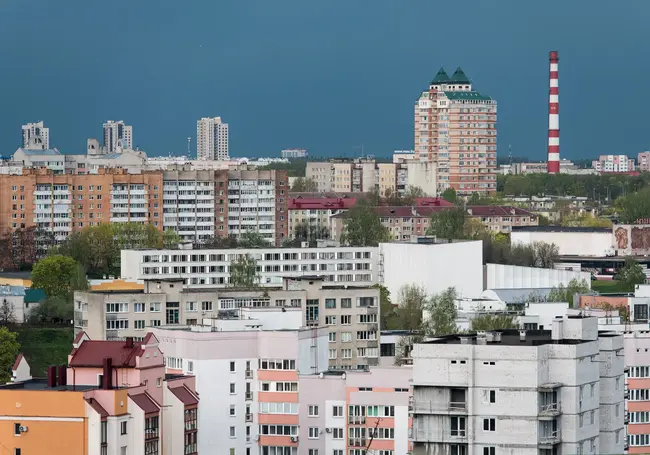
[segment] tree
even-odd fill
[[[0,325],[5,325],[10,324],[16,322],[15,317],[14,305],[11,301],[4,298],[0,304]]]
[[[544,268],[553,268],[556,261],[559,255],[559,247],[555,244],[539,241],[537,241],[532,244],[534,259],[533,263],[535,267]]]
[[[624,266],[619,271],[616,279],[622,283],[627,291],[631,292],[635,290],[636,285],[646,283],[646,276],[641,265],[631,258],[626,258]]]
[[[458,198],[455,189],[451,188],[448,188],[443,191],[441,195],[443,199],[451,203],[456,203]]]
[[[270,242],[266,239],[257,231],[248,230],[242,234],[240,239],[238,243],[240,248],[266,248],[270,246]]]
[[[476,317],[472,318],[470,325],[470,329],[472,332],[483,331],[491,331],[507,329],[517,329],[519,326],[514,315],[502,313],[486,313]]]
[[[575,294],[583,294],[590,291],[589,283],[585,279],[579,280],[574,277],[565,287],[562,283],[558,287],[553,287],[547,296],[546,301],[551,302],[568,302],[570,307],[573,307]]]
[[[17,340],[17,334],[11,331],[6,327],[0,327],[0,383],[3,384],[11,381],[11,369],[20,351],[20,346]]]
[[[300,246],[301,242],[309,242],[315,244],[317,240],[324,239],[328,239],[330,234],[329,230],[326,226],[313,224],[305,222],[296,224],[293,230],[293,238],[291,242],[292,246]]]
[[[42,259],[35,264],[31,273],[32,287],[36,289],[43,289],[48,297],[59,297],[66,298],[74,290],[72,285],[78,273],[77,264],[75,260],[69,257],[58,255],[53,255]]]
[[[397,341],[395,348],[395,365],[400,366],[406,364],[411,357],[411,353],[415,345],[421,343],[425,340],[425,336],[421,333],[413,333],[400,337]]]
[[[560,224],[565,227],[591,227],[595,228],[599,227],[604,228],[611,228],[612,224],[611,220],[605,218],[601,218],[592,216],[575,214],[571,214],[562,218]]]
[[[402,200],[403,205],[415,205],[418,198],[424,198],[428,196],[421,187],[409,185],[403,195]]]
[[[171,229],[166,229],[162,234],[159,241],[160,245],[160,248],[169,249],[178,248],[178,246],[182,240],[179,234],[175,230]]]
[[[293,192],[317,192],[318,188],[317,184],[315,180],[311,178],[301,177],[297,177],[294,181],[290,191]]]
[[[427,235],[434,235],[439,238],[444,239],[460,239],[465,238],[465,225],[467,217],[467,213],[463,207],[456,207],[454,208],[446,209],[436,212],[434,212],[431,218],[430,225],[426,232]]]
[[[51,324],[67,324],[74,318],[74,308],[71,300],[57,296],[53,297],[49,297],[43,302],[37,306],[34,310],[30,311],[28,322],[32,324],[40,324],[44,323]]]
[[[423,327],[423,313],[427,300],[427,295],[425,287],[413,284],[403,286],[399,289],[398,298],[399,305],[398,309],[400,328],[402,330],[417,331],[421,331]]]
[[[236,235],[229,235],[221,237],[219,236],[211,237],[200,242],[194,244],[194,248],[201,249],[230,249],[238,247],[238,241]]]
[[[620,221],[624,223],[633,223],[640,219],[650,218],[650,188],[644,188],[637,192],[629,194],[616,203],[617,207],[619,207],[622,213],[620,213]]]
[[[381,220],[374,208],[360,201],[345,213],[343,221],[343,231],[341,235],[341,243],[352,246],[362,247],[367,246],[376,246],[382,242],[387,242],[390,238],[390,233],[388,229],[382,225]]]
[[[456,316],[457,315],[456,304],[457,296],[455,288],[451,287],[438,294],[433,295],[427,302],[425,306],[428,316],[424,323],[424,327],[427,335],[432,336],[440,336],[457,333]]]
[[[373,286],[380,290],[380,330],[396,330],[401,328],[400,326],[399,315],[391,300],[390,292],[385,286],[377,284]]]
[[[257,269],[257,263],[251,255],[246,254],[244,255],[238,255],[238,258],[230,262],[230,286],[234,287],[249,288],[253,288],[258,286],[260,276]]]

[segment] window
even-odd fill
[[[494,447],[484,447],[483,451],[483,455],[495,455],[496,453],[496,448]]]
[[[337,349],[329,349],[328,355],[328,359],[331,360],[333,360],[337,358]]]
[[[335,309],[336,307],[336,299],[327,298],[326,300],[325,298],[325,308],[328,309]]]
[[[318,455],[318,449],[308,449],[308,455]]]
[[[14,426],[14,434],[15,436],[19,436],[21,435],[21,431],[20,430],[21,424],[19,423],[15,423]]]
[[[235,361],[230,361],[229,368],[230,372],[234,372],[236,371],[235,369],[236,365]]]
[[[341,335],[341,342],[351,342],[352,340],[352,332],[342,332]]]
[[[308,432],[308,438],[311,439],[319,439],[319,428],[317,427],[309,427]]]
[[[137,330],[144,330],[145,328],[145,320],[135,320],[134,323],[134,329]]]
[[[187,409],[184,412],[185,431],[191,431],[197,429],[197,408]]]
[[[329,332],[328,336],[329,338],[329,342],[336,342],[336,332]]]
[[[193,373],[193,361],[189,361],[188,359],[187,364],[187,372],[189,373]]]
[[[230,383],[229,390],[231,395],[234,394],[236,394],[236,384],[234,383]]]
[[[229,434],[230,438],[236,438],[236,427],[234,426],[230,426],[229,430]]]
[[[348,309],[352,307],[351,302],[351,298],[342,298],[341,301],[341,308],[346,308]]]
[[[234,405],[230,405],[229,414],[232,417],[236,416],[236,406]]]
[[[342,428],[334,428],[333,431],[333,439],[343,439],[344,437],[344,429]]]
[[[492,432],[496,431],[495,426],[496,428],[496,419],[492,418],[485,418],[483,424],[483,430]]]
[[[633,389],[628,392],[630,392],[630,396],[629,400],[632,401],[650,401],[650,389]]]
[[[341,358],[348,359],[352,358],[351,357],[352,350],[350,349],[341,349]]]
[[[160,312],[161,310],[161,304],[158,302],[153,302],[149,304],[150,308],[150,312]]]
[[[213,311],[213,302],[209,301],[203,301],[201,305],[202,311]]]
[[[461,417],[451,416],[451,436],[464,437],[466,433],[466,422],[465,417]]]
[[[126,435],[127,433],[127,421],[124,421],[120,423],[121,435]]]
[[[198,302],[186,302],[186,311],[189,312],[195,312],[198,310],[197,303]]]
[[[308,408],[308,416],[311,417],[318,417],[319,415],[319,407],[316,405],[309,405]]]
[[[325,319],[325,324],[328,325],[336,325],[336,316],[326,316]]]
[[[489,393],[489,403],[496,403],[496,391],[494,390],[490,390]]]
[[[21,455],[21,448],[15,448],[14,451],[14,455]]]
[[[267,359],[261,359],[259,362],[259,369],[266,370],[296,370],[296,360],[291,360],[283,359],[285,360]]]
[[[137,313],[144,313],[145,311],[145,304],[143,303],[134,303],[134,312]]]
[[[332,455],[343,455],[343,450],[341,449],[334,449]]]
[[[332,411],[332,416],[335,417],[344,417],[343,412],[343,406],[333,406]]]
[[[341,325],[350,325],[351,323],[351,315],[342,315],[341,318]]]

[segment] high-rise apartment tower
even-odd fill
[[[132,126],[125,125],[124,121],[115,121],[109,120],[103,124],[104,136],[104,146],[107,153],[112,153],[116,151],[117,148],[120,143],[122,148],[132,149],[133,145]]]
[[[435,163],[437,167],[439,193],[451,187],[460,194],[469,195],[475,193],[487,194],[496,191],[496,130],[497,102],[490,97],[474,91],[470,81],[461,68],[457,69],[450,78],[442,67],[430,83],[429,88],[420,95],[415,104],[415,158]]]
[[[229,131],[228,124],[222,122],[221,117],[215,117],[213,118],[201,118],[197,123],[197,159],[204,160],[229,160],[229,150],[228,141]]]
[[[30,148],[30,139],[36,138],[40,138],[39,143],[42,145],[37,148],[50,149],[49,138],[49,128],[44,127],[44,121],[40,121],[35,123],[28,123],[22,126],[22,148]]]

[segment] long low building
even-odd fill
[[[551,226],[529,226],[525,227],[513,227],[511,234],[511,242],[514,244],[518,243],[526,245],[531,245],[537,242],[543,242],[557,245],[561,256],[579,256],[602,257],[614,254],[612,229],[608,228],[593,228],[573,227]]]

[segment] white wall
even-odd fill
[[[589,272],[583,272],[537,268],[497,264],[486,264],[485,268],[486,274],[485,289],[510,289],[533,288],[550,288],[559,286],[561,284],[566,286],[572,279],[585,280],[591,288],[591,276]]]
[[[605,256],[608,252],[612,251],[613,241],[612,231],[602,232],[556,232],[525,230],[519,231],[514,229],[511,233],[511,243],[522,243],[528,245],[540,241],[548,243],[553,243],[558,246],[560,255],[593,256]]]
[[[128,433],[130,450],[129,455],[144,455],[144,445],[142,442],[145,436],[145,413],[129,396],[128,401],[128,405],[129,413],[131,417],[128,422]]]
[[[455,287],[458,297],[478,297],[483,290],[482,241],[473,241],[447,244],[436,244],[430,245],[410,243],[380,243],[380,275],[382,282],[389,290],[393,299],[397,296],[401,287],[405,285],[414,284],[424,286],[429,294],[439,293],[450,287]]]

